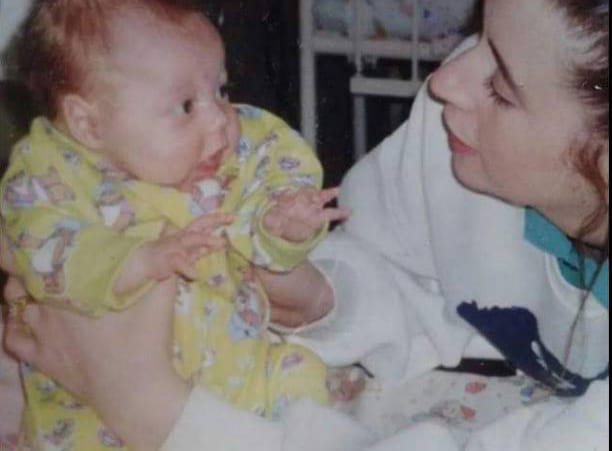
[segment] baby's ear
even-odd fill
[[[98,150],[102,145],[102,140],[99,131],[99,117],[97,107],[82,97],[76,94],[68,94],[62,99],[61,106],[65,122],[72,137],[91,150]]]

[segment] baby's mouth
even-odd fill
[[[222,145],[218,146],[215,152],[207,156],[194,167],[192,169],[187,177],[179,186],[179,190],[186,192],[189,192],[194,183],[201,180],[214,177],[217,174],[223,163],[226,155],[229,144],[226,140]]]
[[[193,170],[190,176],[188,177],[190,181],[196,181],[215,176],[218,172],[223,162],[226,146],[224,146],[209,156],[204,160],[197,164],[197,165]]]

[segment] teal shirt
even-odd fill
[[[578,288],[584,288],[580,286],[579,257],[575,248],[565,234],[545,217],[532,208],[526,208],[524,237],[534,245],[557,258],[562,275],[570,284]],[[593,295],[605,308],[609,309],[609,258],[604,264],[599,273],[593,287]],[[585,258],[585,282],[589,284],[598,268],[598,263],[592,259]]]

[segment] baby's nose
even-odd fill
[[[204,109],[203,115],[204,127],[206,131],[212,132],[216,131],[222,128],[227,124],[228,120],[224,107],[217,102],[211,102],[201,107]]]

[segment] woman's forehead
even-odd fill
[[[555,10],[549,0],[487,0],[485,4],[484,31],[486,37],[514,77],[517,85],[547,90],[558,89],[566,86],[565,79],[572,50],[569,33],[565,22],[559,11]]]

